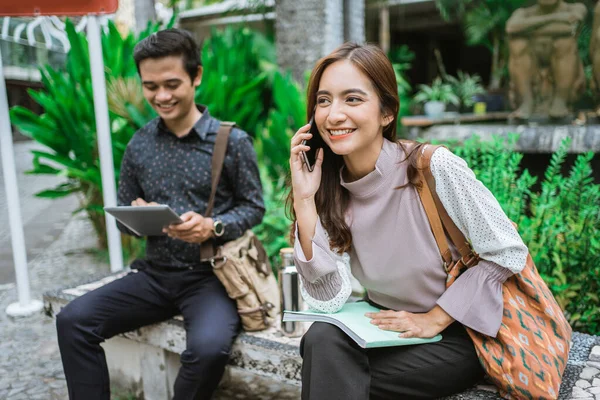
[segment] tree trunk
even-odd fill
[[[142,31],[146,28],[149,21],[156,21],[155,4],[155,0],[134,0],[135,24],[135,28],[136,32]]]

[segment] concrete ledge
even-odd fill
[[[137,329],[107,340],[102,346],[105,350],[113,387],[123,389],[145,400],[165,400],[173,397],[172,388],[180,365],[179,354],[185,350],[185,332],[181,316],[169,320]],[[295,400],[300,398],[301,365],[302,361],[298,351],[300,339],[284,337],[276,327],[262,332],[252,333],[242,332],[234,344],[230,360],[215,400],[242,399],[268,399]],[[559,399],[591,398],[579,393],[583,388],[593,390],[596,386],[594,378],[600,383],[600,346],[600,338],[575,332],[567,367],[561,388]],[[123,271],[79,286],[46,293],[43,298],[46,314],[52,318],[71,300],[127,274]],[[481,384],[462,393],[446,398],[446,400],[489,399],[501,399],[492,385]],[[593,347],[597,353],[594,360],[591,354]],[[599,373],[589,378],[590,371]],[[584,383],[585,378],[593,383]]]
[[[178,317],[122,334],[105,342],[103,346],[106,352],[112,385],[131,391],[147,400],[171,398],[173,385],[180,365],[179,354],[185,350],[185,332],[182,319]],[[275,327],[265,331],[253,333],[243,332],[239,335],[233,347],[228,369],[221,384],[223,386],[245,387],[257,394],[257,398],[300,398],[301,358],[298,351],[300,339],[284,337]],[[128,272],[122,272],[79,286],[45,293],[43,297],[46,315],[53,317],[72,300],[92,290],[123,276]],[[253,391],[263,392],[262,395]]]
[[[564,138],[570,137],[572,141],[568,153],[600,152],[600,125],[586,125],[582,126],[566,125],[534,125],[482,124],[470,124],[458,125],[451,124],[447,125],[436,125],[429,127],[411,127],[407,130],[409,139],[438,140],[457,140],[461,142],[475,134],[479,135],[483,140],[493,135],[505,136],[511,133],[519,133],[519,139],[515,147],[516,151],[527,153],[552,153],[556,151]]]

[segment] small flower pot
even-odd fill
[[[441,118],[443,115],[445,111],[445,105],[443,102],[435,101],[429,101],[424,104],[424,107],[425,115],[429,117],[430,118]]]

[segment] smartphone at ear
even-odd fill
[[[302,141],[302,145],[306,145],[310,147],[310,150],[306,152],[301,152],[301,156],[310,173],[314,170],[314,166],[316,162],[316,157],[318,149],[323,147],[323,142],[321,137],[316,126],[314,119],[314,113],[309,122],[311,127],[309,132],[313,135],[311,139]]]

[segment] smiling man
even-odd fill
[[[150,204],[166,204],[181,215],[183,223],[166,229],[166,235],[147,237],[146,258],[133,261],[132,268],[137,271],[74,300],[57,315],[58,338],[70,399],[110,399],[109,379],[105,356],[99,343],[117,334],[182,314],[186,331],[186,349],[181,355],[181,367],[173,388],[174,399],[210,399],[223,374],[233,340],[239,331],[240,324],[235,302],[231,300],[209,264],[200,262],[200,243],[209,240],[217,245],[240,237],[244,231],[259,223],[265,213],[256,158],[250,138],[245,132],[234,128],[230,135],[222,173],[215,200],[213,218],[204,218],[211,189],[211,159],[220,122],[210,116],[207,107],[194,104],[195,90],[200,84],[203,71],[198,47],[189,33],[174,28],[151,35],[134,48],[134,57],[143,86],[144,96],[159,116],[137,132],[129,143],[122,161],[118,197],[119,205],[144,206]],[[124,226],[118,225],[122,232],[132,234]]]

